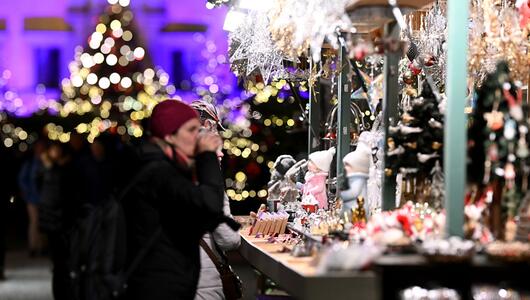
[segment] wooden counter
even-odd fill
[[[248,228],[244,228],[241,232],[242,240],[240,251],[241,255],[252,265],[258,270],[270,278],[293,297],[300,300],[329,299],[339,300],[344,299],[378,299],[379,289],[375,274],[371,271],[358,272],[356,271],[327,273],[323,275],[317,274],[315,267],[311,265],[312,258],[299,258],[291,256],[289,253],[280,253],[279,251],[283,248],[283,244],[274,244],[268,243],[266,238],[256,238],[253,236],[247,236]]]

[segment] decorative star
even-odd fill
[[[496,131],[503,127],[504,124],[503,113],[495,110],[495,111],[490,112],[484,114],[484,117],[487,122],[487,125],[491,130]]]
[[[282,60],[286,59],[274,46],[270,36],[270,33],[268,28],[269,22],[266,14],[262,12],[251,12],[242,24],[237,31],[238,33],[231,36],[233,40],[232,44],[239,43],[239,45],[230,59],[231,64],[237,61],[246,61],[246,70],[245,75],[249,76],[255,69],[259,70],[264,82],[268,82],[272,73],[283,68]]]

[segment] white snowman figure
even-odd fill
[[[369,171],[372,158],[371,153],[371,148],[368,144],[362,133],[359,139],[356,150],[347,154],[343,159],[344,169],[347,177],[349,189],[340,191],[340,196],[343,202],[343,212],[352,212],[350,211],[357,206],[357,197],[364,197],[365,212],[369,213],[367,189],[367,183],[369,176]]]

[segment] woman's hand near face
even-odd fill
[[[217,134],[210,132],[204,132],[200,134],[199,134],[198,138],[197,149],[197,153],[207,152],[208,151],[212,152],[216,152],[222,144],[222,141],[218,134]]]

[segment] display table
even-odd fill
[[[373,262],[371,270],[367,271],[349,271],[318,274],[313,262],[314,257],[293,257],[287,252],[281,252],[285,245],[277,243],[269,243],[267,238],[258,238],[248,235],[249,227],[245,226],[241,231],[242,243],[239,251],[245,259],[258,270],[271,279],[294,298],[300,299],[397,299],[401,290],[414,286],[420,286],[426,288],[446,287],[454,289],[465,299],[470,299],[472,287],[481,284],[489,284],[500,287],[509,287],[525,292],[529,292],[528,281],[530,274],[530,265],[526,263],[510,263],[493,261],[484,255],[475,255],[469,263],[432,263],[423,256],[418,254],[387,254],[380,257]]]
[[[323,299],[332,299],[336,300],[345,299],[378,299],[380,289],[374,272],[370,271],[357,272],[357,271],[327,273],[324,275],[317,274],[315,267],[311,265],[312,258],[294,257],[287,253],[279,253],[284,246],[281,244],[274,244],[268,243],[266,238],[256,238],[253,236],[248,236],[248,227],[241,230],[242,241],[240,249],[240,253],[252,265],[258,270],[270,278],[293,297],[300,300]]]

